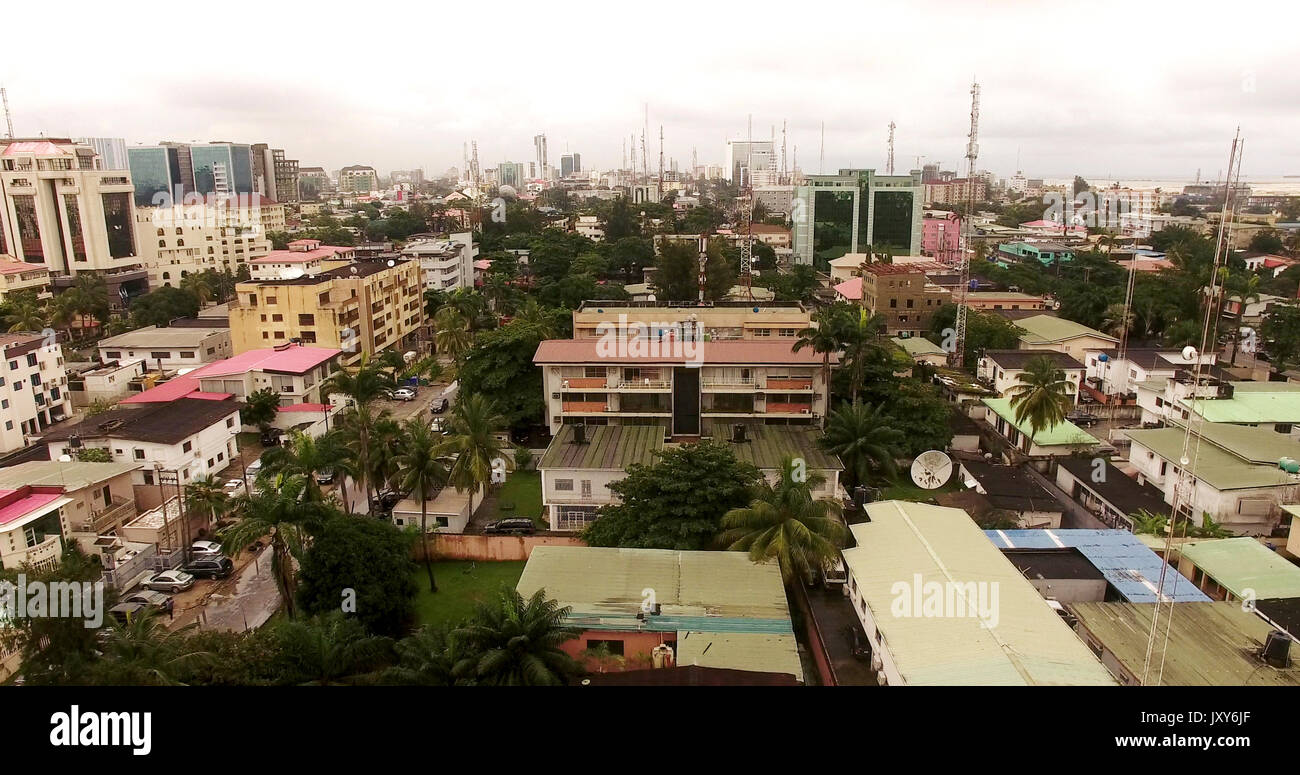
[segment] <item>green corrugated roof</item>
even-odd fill
[[[1264,383],[1233,382],[1234,392],[1233,398],[1215,399],[1200,399],[1182,402],[1207,421],[1218,423],[1300,423],[1300,384],[1270,382]]]
[[[1178,686],[1183,685],[1240,686],[1300,686],[1300,666],[1278,669],[1263,664],[1254,655],[1263,645],[1273,627],[1235,602],[1186,602],[1177,604],[1172,614],[1161,613],[1158,628],[1162,633],[1168,628],[1168,642],[1148,678],[1148,685]],[[1141,680],[1146,662],[1148,642],[1156,604],[1084,602],[1068,604],[1069,609],[1078,617],[1081,627],[1092,633],[1128,672]]]
[[[738,459],[752,464],[760,469],[779,469],[784,457],[802,458],[809,469],[826,470],[843,470],[843,465],[838,457],[822,449],[818,443],[822,435],[820,431],[806,426],[769,425],[755,422],[742,423],[746,426],[746,442],[732,443],[732,426],[737,423],[710,419],[705,419],[702,429],[704,435],[728,444]]]
[[[585,547],[540,546],[533,549],[516,589],[525,597],[543,588],[548,596],[571,608],[569,624],[587,630],[624,631],[676,631],[678,646],[677,663],[791,674],[802,681],[803,674],[779,568],[774,562],[755,564],[744,553],[721,551],[686,551]],[[647,616],[643,625],[635,618],[650,594],[662,608],[660,616]]]
[[[928,355],[946,355],[946,351],[923,337],[894,337],[890,340],[913,357]]]
[[[623,470],[634,463],[649,464],[654,462],[656,453],[662,449],[665,432],[663,425],[644,425],[626,426],[620,425],[586,426],[587,444],[573,443],[573,425],[563,425],[543,455],[538,468],[547,469]]]
[[[1195,476],[1218,490],[1225,490],[1272,486],[1291,483],[1290,477],[1276,466],[1281,457],[1300,459],[1300,444],[1283,435],[1269,430],[1229,424],[1199,423],[1193,428],[1203,436],[1200,443],[1193,437],[1189,453],[1189,467]],[[1185,430],[1178,427],[1137,429],[1125,432],[1132,442],[1140,444],[1159,456],[1176,464],[1182,457]]]
[[[1011,405],[1011,398],[985,398],[982,402],[1023,434],[1031,438],[1034,444],[1042,447],[1053,446],[1087,445],[1091,446],[1099,444],[1099,440],[1079,428],[1071,422],[1067,421],[1040,430],[1037,435],[1031,434],[1028,423],[1021,424],[1015,421],[1015,412]]]
[[[1253,590],[1253,599],[1284,598],[1300,597],[1300,568],[1252,538],[1212,539],[1187,542],[1180,547],[1181,555],[1188,559],[1222,586],[1238,597],[1247,597],[1247,589]]]
[[[24,485],[61,486],[68,491],[78,490],[134,470],[142,466],[138,463],[116,462],[67,462],[46,460],[42,461],[30,461],[11,466],[0,468],[0,489],[13,489]]]
[[[867,505],[869,522],[851,526],[857,545],[842,552],[853,582],[867,604],[893,660],[906,682],[912,685],[1114,685],[1114,679],[1017,568],[986,537],[970,517],[960,509],[897,501],[884,501]],[[996,602],[996,616],[936,615],[906,611],[901,604],[933,582],[946,590],[948,585],[985,584],[991,602]],[[921,590],[915,590],[919,575]]]
[[[1060,342],[1079,337],[1088,336],[1096,337],[1113,342],[1119,342],[1116,338],[1073,321],[1048,315],[1036,315],[1017,320],[1016,325],[1027,332],[1019,337],[1021,341],[1032,344],[1046,344]]]

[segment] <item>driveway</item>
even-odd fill
[[[178,612],[172,626],[177,627],[197,621],[200,628],[230,631],[242,631],[262,626],[279,608],[282,601],[271,571],[272,551],[266,546],[235,575],[210,587],[201,598],[188,605],[183,600],[177,600]]]
[[[828,656],[836,686],[878,686],[877,679],[868,662],[852,656],[852,642],[849,629],[857,630],[862,641],[866,641],[866,635],[848,597],[838,590],[827,590],[820,587],[805,588],[808,603]]]

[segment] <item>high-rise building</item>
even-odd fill
[[[299,170],[299,160],[290,160],[285,158],[284,150],[272,149],[272,159],[274,188],[270,198],[278,202],[295,203],[300,201]]]
[[[548,163],[547,158],[547,140],[545,134],[539,134],[534,137],[534,142],[536,153],[537,172],[543,177],[547,176]]]
[[[183,177],[180,161],[180,151],[176,146],[132,146],[127,152],[128,164],[134,187],[134,202],[137,207],[167,206],[181,203],[185,195],[193,190],[192,177],[187,180]]]
[[[575,171],[574,166],[574,156],[565,154],[561,158],[561,165],[560,172],[561,178],[567,178],[573,175]]]
[[[572,154],[573,164],[573,170],[575,174],[582,172],[581,158],[579,153],[576,152]]]
[[[100,274],[109,286],[110,305],[120,307],[124,298],[147,291],[147,277],[137,256],[133,229],[134,189],[128,171],[95,169],[95,149],[64,139],[41,138],[33,140],[0,140],[0,252],[14,256],[20,261],[48,266],[56,292],[71,285],[76,274]]]
[[[331,189],[331,181],[328,173],[323,167],[299,167],[299,191],[301,200],[310,201],[315,201],[320,198],[320,194]]]
[[[254,177],[254,154],[250,145],[225,142],[189,145],[189,153],[192,163],[194,189],[199,195],[220,194],[249,194],[258,193]]]
[[[525,180],[525,167],[523,163],[517,163],[506,161],[500,164],[498,168],[499,181],[501,185],[507,185],[518,188],[524,184]]]
[[[774,144],[771,140],[749,141],[734,140],[727,142],[725,157],[724,173],[729,181],[738,185],[743,183],[743,170],[752,168],[751,155],[758,153],[765,153],[769,159],[775,158]]]
[[[341,169],[339,175],[338,188],[341,193],[369,193],[379,189],[377,172],[374,168],[366,165],[351,165]]]
[[[128,169],[127,153],[125,140],[121,138],[93,137],[85,137],[81,138],[73,138],[73,142],[91,146],[95,149],[97,156],[96,169],[103,170],[123,170]]]
[[[924,189],[920,170],[904,175],[887,176],[877,175],[874,170],[841,169],[837,175],[808,175],[803,185],[796,187],[791,215],[794,226],[794,263],[822,266],[828,261],[850,253],[888,250],[897,255],[920,255],[922,242],[922,203]]]

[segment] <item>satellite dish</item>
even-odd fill
[[[941,451],[935,450],[930,450],[923,453],[915,459],[911,467],[911,477],[916,485],[925,489],[936,489],[946,483],[952,474],[952,462],[948,455]]]

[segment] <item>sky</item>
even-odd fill
[[[932,162],[963,173],[972,80],[981,84],[978,168],[1054,179],[1079,174],[1091,180],[1214,177],[1225,168],[1236,128],[1246,139],[1242,175],[1251,180],[1300,174],[1300,48],[1292,40],[1300,8],[1285,2],[1193,3],[887,2],[518,2],[514,1],[312,4],[233,0],[219,5],[168,3],[164,13],[72,0],[50,9],[34,2],[8,9],[1,69],[17,136],[109,136],[144,145],[164,140],[266,142],[307,166],[371,165],[385,172],[422,166],[428,175],[463,166],[463,144],[476,139],[481,167],[535,159],[532,136],[546,133],[552,165],[567,151],[581,152],[584,168],[611,169],[622,164],[623,143],[640,134],[648,104],[650,166],[657,169],[659,126],[663,125],[665,157],[688,169],[694,149],[701,164],[722,164],[726,139],[745,139],[750,114],[755,139],[766,139],[786,122],[788,154],[807,174],[853,166],[885,170],[888,123],[896,123],[895,170]],[[818,159],[823,121],[825,161]]]

